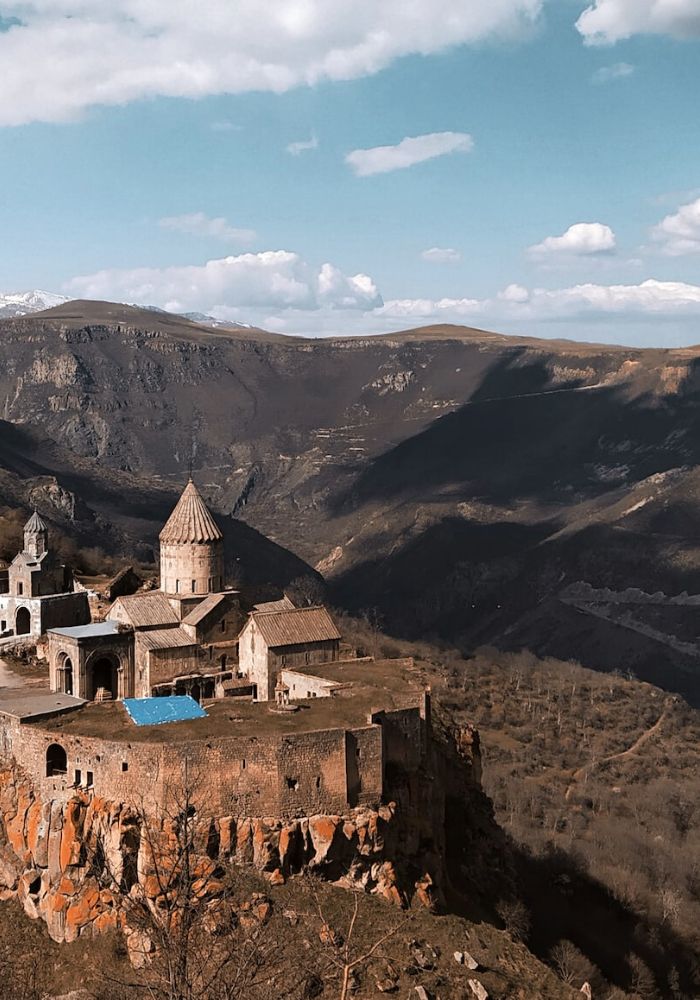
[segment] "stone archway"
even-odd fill
[[[16,612],[15,621],[15,635],[28,635],[31,631],[31,615],[29,609],[25,607],[19,607]]]
[[[88,700],[95,701],[98,695],[103,699],[117,699],[119,695],[119,662],[115,654],[95,654],[88,662],[86,666],[86,684]]]
[[[67,653],[61,653],[58,659],[56,671],[56,686],[59,691],[70,696],[74,694],[74,673],[72,660]]]

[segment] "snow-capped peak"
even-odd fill
[[[5,318],[19,317],[52,308],[70,300],[65,296],[55,293],[36,289],[27,291],[4,293],[0,292],[0,317]]]

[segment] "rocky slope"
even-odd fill
[[[0,376],[3,429],[0,450],[4,492],[28,497],[36,477],[48,476],[116,530],[113,546],[123,550],[155,541],[161,498],[181,484],[191,461],[207,497],[220,512],[241,519],[325,573],[336,602],[354,610],[375,609],[388,630],[403,636],[432,635],[467,649],[488,642],[580,659],[587,665],[607,669],[623,666],[699,700],[700,654],[690,616],[657,613],[632,628],[618,615],[594,614],[565,600],[566,588],[583,581],[598,590],[660,592],[670,598],[700,590],[699,456],[700,350],[643,350],[508,337],[450,326],[379,337],[324,340],[280,337],[253,330],[213,330],[181,318],[102,303],[70,303],[41,314],[0,324],[5,364]],[[76,517],[76,527],[91,535],[89,522]]]

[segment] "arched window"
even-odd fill
[[[65,775],[67,772],[67,754],[65,749],[58,744],[49,744],[46,753],[46,776],[49,777],[60,775]]]

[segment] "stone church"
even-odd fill
[[[8,568],[0,574],[0,636],[9,635],[37,638],[53,627],[83,625],[91,620],[86,592],[76,592],[71,571],[61,563],[49,547],[49,536],[47,524],[35,511],[24,527],[24,542],[22,551],[17,554]]]
[[[239,592],[225,587],[223,535],[191,478],[160,535],[160,590],[116,598],[104,621],[76,627],[51,628],[48,633],[50,689],[91,701],[190,693],[196,700],[239,694],[266,700],[272,697],[277,673],[282,665],[337,661],[340,635],[325,609],[295,609],[288,599],[253,609],[249,616],[242,610]]]

